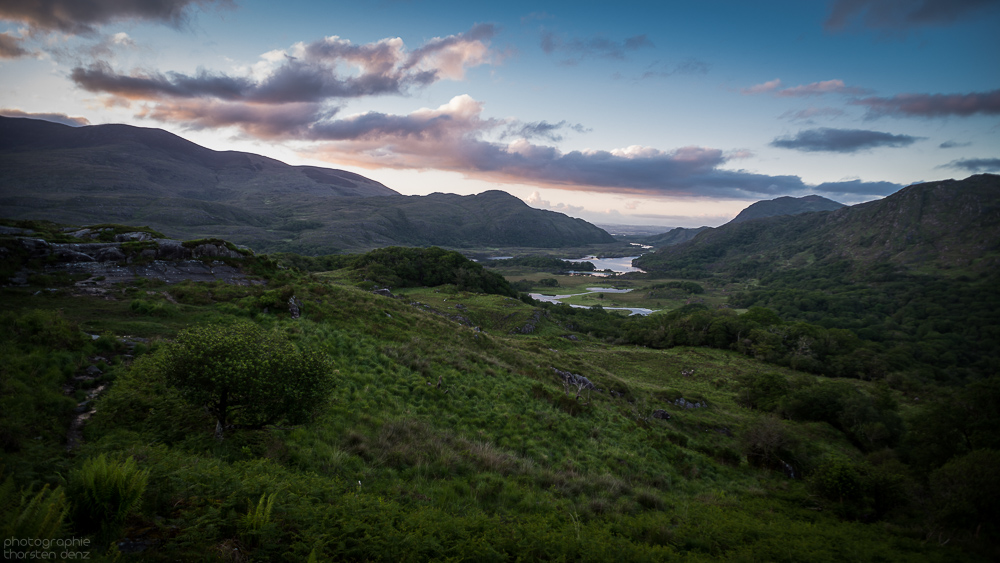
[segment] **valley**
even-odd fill
[[[218,248],[197,260],[209,267],[237,269],[242,276],[213,281],[174,281],[141,276],[104,283],[95,272],[59,269],[55,261],[22,253],[28,236],[71,244],[78,227],[8,221],[3,241],[3,376],[4,518],[41,524],[43,514],[66,510],[62,526],[96,540],[101,557],[129,560],[224,559],[234,548],[254,559],[377,560],[481,559],[680,560],[843,560],[928,561],[992,559],[991,485],[975,475],[996,446],[996,377],[978,377],[969,364],[960,380],[938,378],[935,365],[882,364],[895,350],[857,328],[829,328],[822,315],[803,322],[791,310],[761,308],[753,296],[781,285],[729,275],[689,279],[637,272],[607,277],[561,274],[565,262],[545,257],[482,264],[441,248],[386,248],[361,255],[313,257],[229,252],[221,241],[183,243],[185,248]],[[232,424],[221,441],[213,418],[162,371],[191,329],[231,331],[248,323],[329,364],[330,390],[305,421],[280,420],[260,427]],[[144,483],[122,521],[80,504],[82,480],[104,458],[110,471]],[[147,243],[123,242],[128,261],[139,265]],[[128,240],[142,237],[120,226],[89,230]],[[581,294],[554,305],[535,300],[531,294]],[[628,316],[614,306],[656,309],[650,316]],[[66,379],[83,382],[63,390]]]

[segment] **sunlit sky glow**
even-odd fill
[[[341,168],[364,174],[404,194],[510,192],[535,207],[559,211],[597,223],[672,226],[719,225],[755,200],[814,193],[849,204],[883,197],[908,184],[1000,170],[1000,0],[898,0],[631,2],[502,2],[397,1],[95,0],[5,0],[0,6],[0,114],[80,124],[122,123],[162,128],[213,149],[255,152],[287,162]]]

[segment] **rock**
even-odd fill
[[[114,236],[116,242],[145,241],[153,240],[153,236],[146,232],[131,232],[127,233],[121,233]]]
[[[293,295],[288,302],[289,308],[289,312],[292,319],[299,319],[300,315],[301,302]]]
[[[98,261],[107,262],[118,262],[126,259],[125,255],[117,245],[107,247],[100,250],[94,254],[94,258]]]
[[[94,365],[90,365],[85,369],[85,373],[90,376],[95,377],[104,373],[98,367]]]
[[[596,389],[596,386],[587,378],[581,375],[553,368],[555,372],[563,381],[572,385],[580,387],[583,389]]]
[[[390,292],[389,288],[380,288],[373,291],[374,294],[377,295],[393,298],[397,297]]]
[[[155,239],[158,246],[156,257],[162,260],[183,260],[191,257],[191,251],[183,246],[181,242],[169,239]]]
[[[72,249],[64,247],[57,247],[53,249],[53,254],[57,257],[59,261],[66,262],[93,262],[96,260],[93,257],[85,253]]]
[[[671,415],[664,410],[660,409],[653,411],[652,417],[658,419],[667,420],[671,419]]]

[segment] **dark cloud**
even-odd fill
[[[1000,115],[1000,89],[992,91],[979,93],[959,94],[901,94],[891,97],[871,97],[851,101],[850,104],[868,107],[868,118],[872,119],[884,116],[923,117],[937,117],[958,116],[965,117],[977,114]]]
[[[905,135],[895,135],[879,131],[821,128],[801,131],[793,137],[784,137],[778,138],[771,142],[771,146],[809,152],[829,152],[850,153],[880,147],[902,147],[910,145],[921,138]]]
[[[558,142],[563,140],[563,136],[558,132],[565,129],[569,129],[578,133],[586,133],[592,130],[579,124],[571,124],[564,120],[557,123],[551,123],[544,121],[527,123],[518,121],[510,122],[500,136],[501,139],[511,138],[532,139],[543,139],[552,142]]]
[[[233,0],[28,0],[4,0],[0,5],[0,19],[22,23],[34,29],[81,35],[95,34],[97,27],[110,22],[125,20],[149,20],[178,28],[185,23],[193,6],[207,6],[213,4],[233,7]]]
[[[22,47],[23,39],[7,33],[0,33],[0,59],[9,58],[18,58],[29,54],[30,52]]]
[[[945,149],[956,148],[961,148],[971,146],[971,143],[967,142],[947,141],[940,144],[939,148]]]
[[[98,61],[88,66],[74,68],[69,77],[84,90],[135,100],[157,101],[202,99],[220,102],[240,102],[258,104],[317,103],[329,100],[404,93],[413,87],[424,86],[445,78],[460,79],[467,68],[489,62],[490,50],[483,41],[493,36],[495,29],[489,25],[476,25],[468,33],[430,40],[425,46],[408,53],[400,39],[387,39],[359,46],[336,36],[295,47],[291,53],[269,59],[273,67],[263,77],[235,76],[201,70],[195,74],[136,71],[126,74],[116,71],[108,62]],[[340,68],[345,65],[359,69],[354,73],[344,73]]]
[[[1000,172],[1000,158],[974,158],[970,159],[962,159],[953,161],[946,165],[940,166],[937,168],[954,168],[966,170],[973,173],[990,172]]]
[[[615,41],[602,36],[594,36],[587,38],[565,38],[551,31],[543,31],[540,45],[547,54],[563,53],[570,57],[565,63],[575,63],[582,59],[591,57],[616,59],[621,60],[626,59],[626,52],[655,47],[652,41],[644,34],[627,38],[623,41]]]
[[[71,117],[62,113],[30,113],[15,109],[1,108],[0,115],[7,117],[15,117],[36,119],[59,123],[76,127],[90,124],[89,120],[83,117]]]
[[[950,25],[959,20],[974,17],[980,12],[996,8],[1000,3],[996,0],[835,0],[825,24],[827,30],[840,31],[859,23],[866,27],[885,30],[902,30],[921,26]]]
[[[332,120],[309,127],[303,134],[307,138],[324,141],[308,155],[347,165],[409,169],[433,169],[457,172],[489,181],[524,183],[553,188],[627,194],[667,195],[681,197],[720,197],[746,199],[822,191],[836,194],[851,193],[878,197],[900,187],[886,183],[845,182],[814,187],[804,184],[798,176],[771,176],[739,170],[726,170],[721,167],[739,157],[713,148],[689,147],[668,151],[636,146],[613,151],[595,150],[563,152],[554,147],[534,144],[525,137],[534,136],[549,140],[563,127],[572,127],[561,122],[513,123],[506,121],[480,119],[482,104],[467,96],[460,96],[436,109],[425,109],[403,116],[372,113]],[[482,140],[489,133],[498,133],[502,139],[510,128],[530,132],[507,144]]]

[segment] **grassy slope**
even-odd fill
[[[659,351],[562,338],[568,331],[542,318],[535,333],[511,337],[510,330],[531,317],[534,310],[519,301],[498,297],[419,290],[398,299],[376,296],[328,278],[290,277],[260,288],[189,284],[125,288],[111,300],[69,296],[65,291],[2,290],[3,308],[17,314],[36,309],[56,311],[86,331],[167,339],[189,323],[247,318],[288,333],[299,345],[322,348],[336,360],[338,384],[328,407],[314,423],[297,428],[238,434],[219,446],[211,438],[211,421],[138,374],[119,366],[116,387],[103,399],[83,447],[69,456],[61,453],[61,435],[54,429],[12,459],[22,484],[56,479],[53,470],[65,471],[102,451],[134,456],[152,473],[141,513],[129,522],[125,534],[159,543],[135,560],[222,559],[236,547],[258,559],[303,558],[312,551],[322,560],[530,559],[627,560],[952,560],[970,555],[924,542],[922,532],[892,525],[844,522],[808,492],[803,482],[749,467],[739,454],[739,438],[758,415],[734,405],[732,379],[745,372],[784,371],[726,351],[682,348]],[[839,432],[824,424],[783,423],[812,460],[829,450],[859,456]],[[276,492],[277,504],[266,542],[256,543],[235,525],[251,501]],[[601,387],[626,394],[585,393],[579,401],[567,396],[552,367],[586,375]],[[291,292],[303,302],[304,318],[292,321],[278,306]],[[678,396],[708,402],[708,408],[682,412],[666,402]],[[460,313],[483,329],[480,333],[447,317]],[[676,415],[669,422],[649,417],[659,407]],[[9,344],[4,353],[16,357],[21,349]],[[411,304],[421,300],[443,315]],[[149,306],[131,307],[139,298]]]

